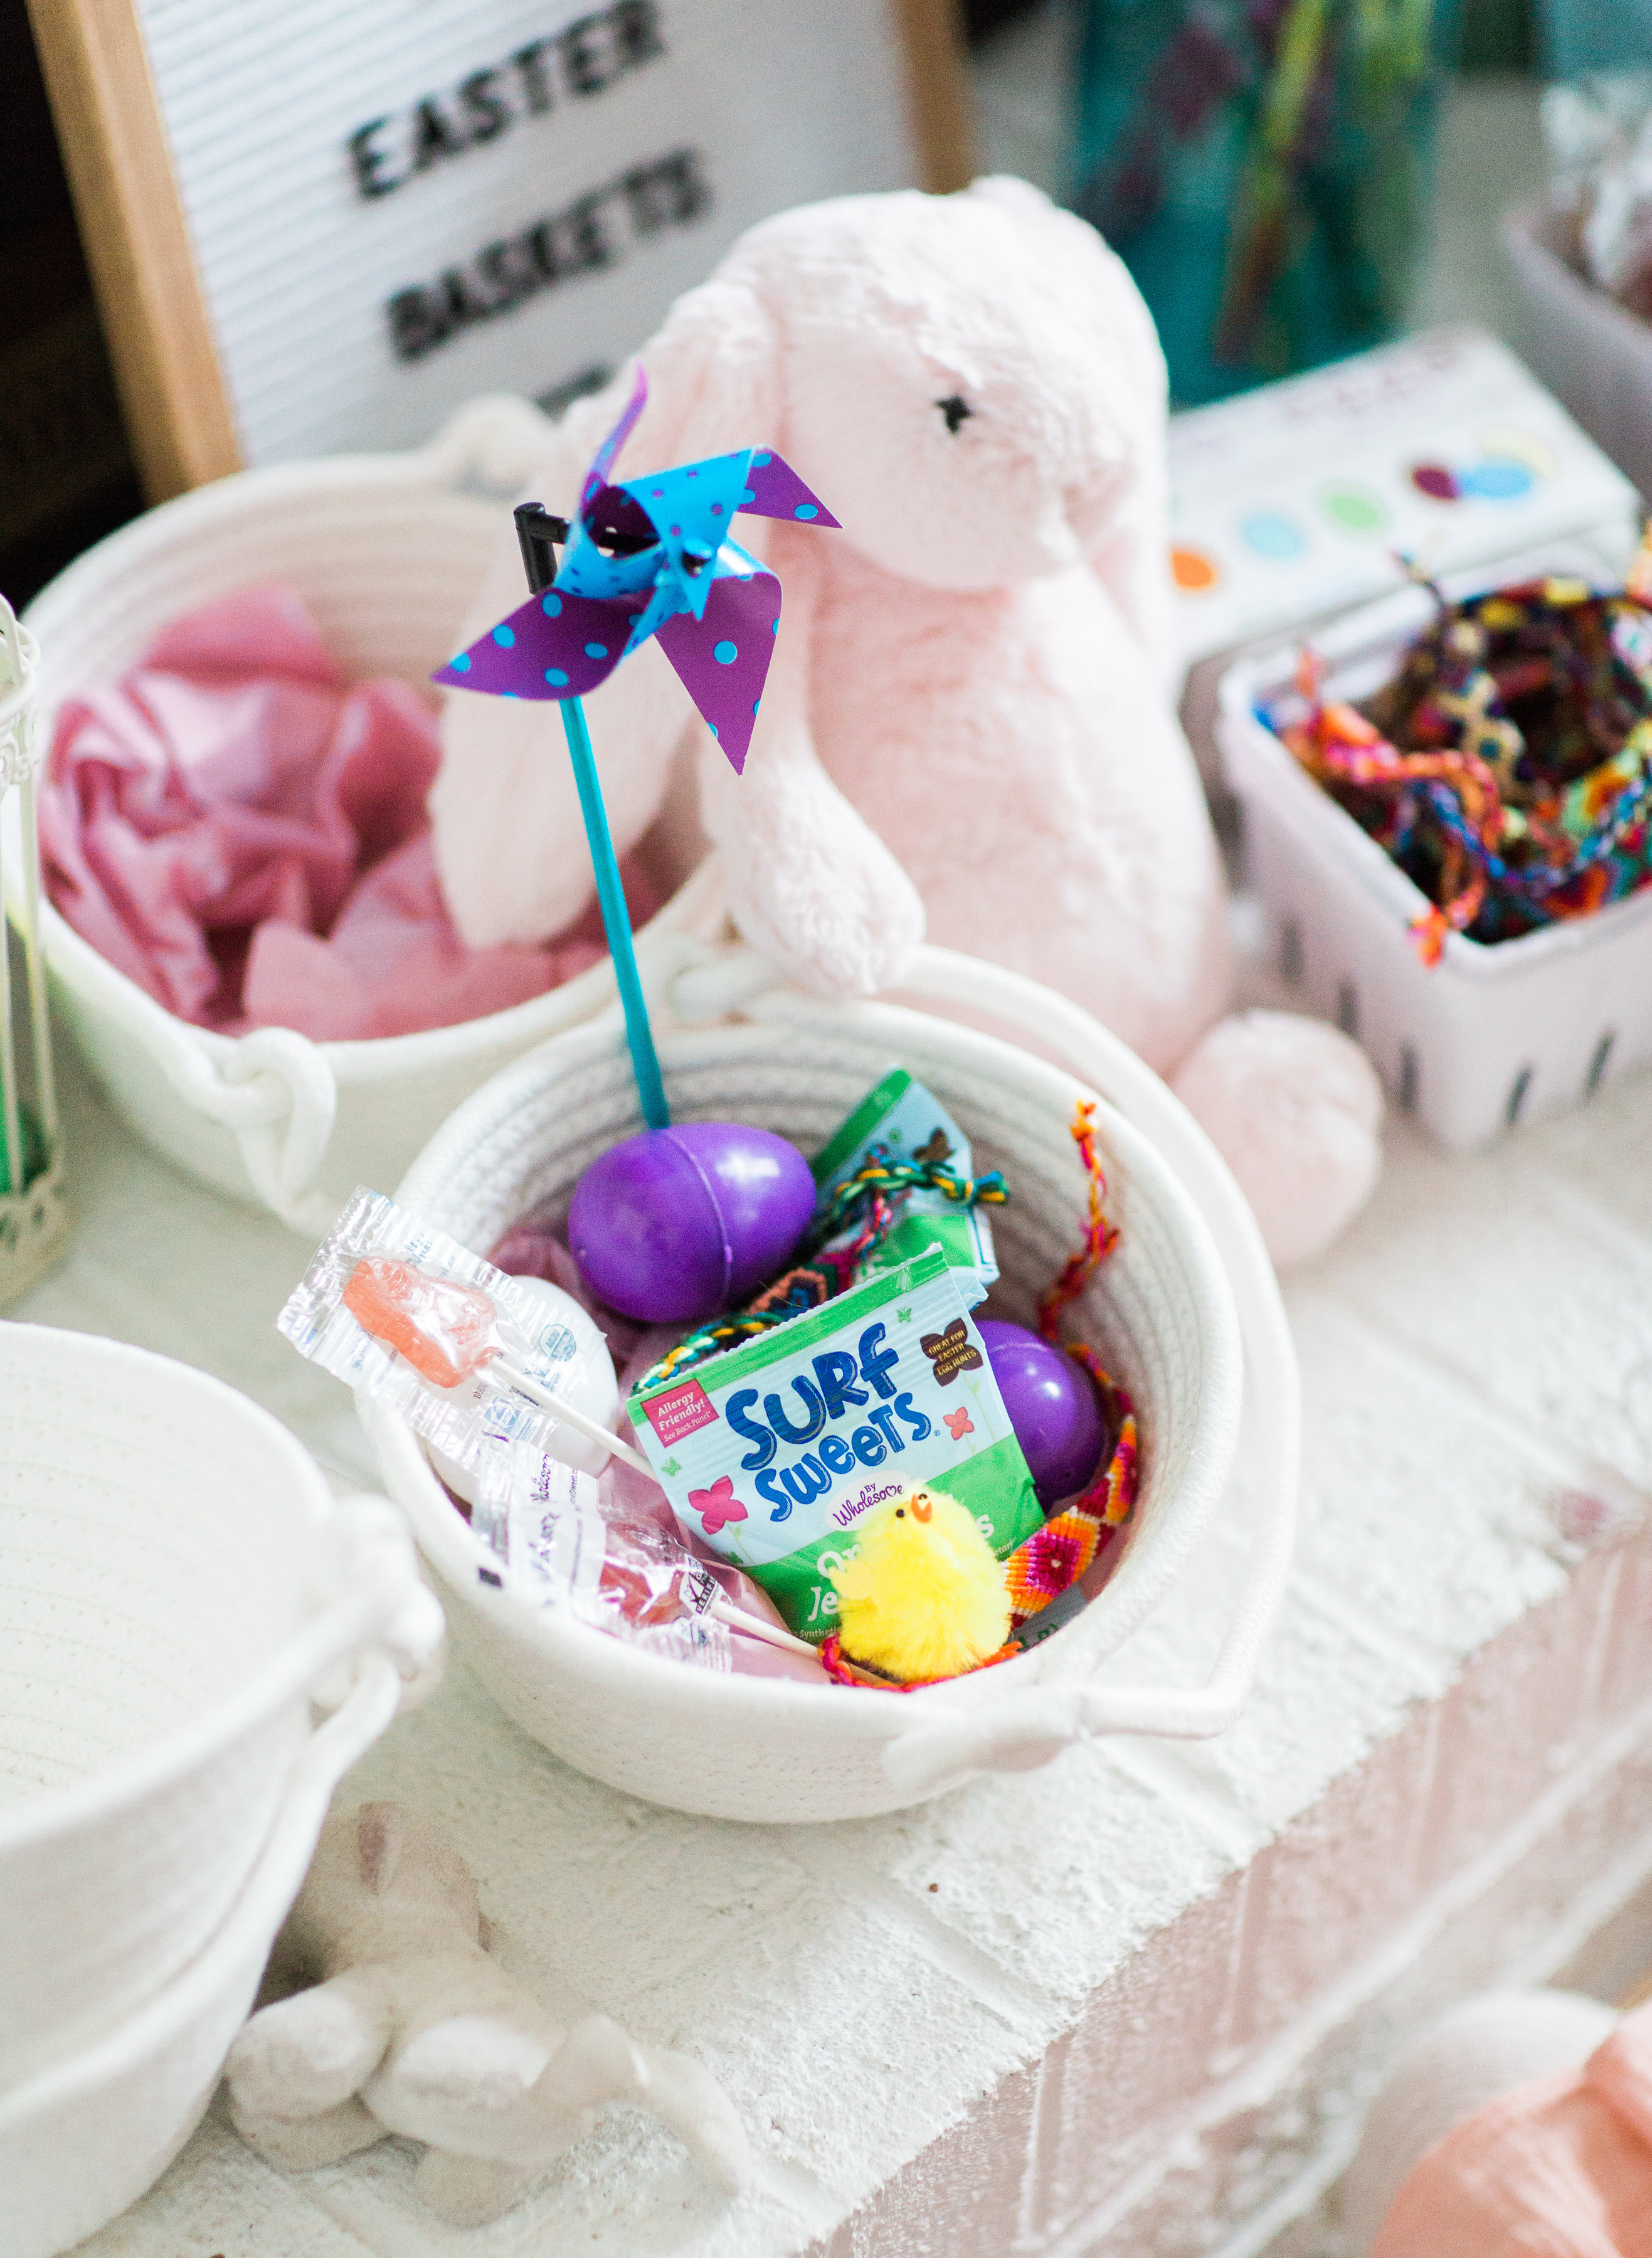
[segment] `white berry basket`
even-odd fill
[[[735,1118],[780,1131],[813,1151],[893,1062],[932,1089],[971,1138],[976,1168],[1003,1168],[1014,1196],[994,1225],[1003,1274],[996,1303],[1024,1317],[1081,1237],[1088,1184],[1069,1133],[1076,1099],[1094,1095],[1120,1244],[1076,1311],[1085,1335],[1133,1395],[1141,1424],[1141,1495],[1122,1562],[1099,1597],[1072,1622],[1026,1654],[978,1675],[907,1694],[712,1672],[650,1656],[557,1613],[542,1613],[480,1580],[484,1556],[401,1417],[360,1399],[386,1486],[405,1509],[444,1596],[456,1640],[502,1707],[531,1736],[579,1770],[656,1802],[695,1813],[747,1821],[820,1821],[866,1815],[916,1803],[975,1772],[1042,1765],[1076,1737],[1119,1731],[1201,1735],[1223,1730],[1242,1706],[1289,1568],[1300,1432],[1296,1366],[1276,1286],[1249,1210],[1208,1140],[1159,1081],[1083,1012],[1032,983],[945,951],[925,949],[902,993],[998,1020],[1066,1062],[1057,1067],[954,1020],[878,1003],[836,1004],[779,986],[776,971],[748,950],[715,953],[681,941],[674,969],[656,965],[651,993],[667,1090],[677,1118]],[[398,1196],[466,1244],[485,1250],[527,1212],[562,1212],[592,1158],[640,1125],[622,1034],[613,1014],[547,1043],[473,1096],[424,1150]],[[1224,1494],[1247,1374],[1256,1409],[1257,1534],[1216,1667],[1208,1684],[1181,1687],[1093,1682],[1093,1673],[1163,1601]]]
[[[1501,241],[1526,302],[1524,354],[1536,373],[1645,495],[1652,491],[1652,327],[1575,268],[1565,253],[1573,223],[1564,205],[1541,197],[1513,207],[1502,216]]]
[[[286,1789],[314,1734],[313,1704],[344,1701],[327,1746],[359,1751],[384,1724],[379,1696],[347,1691],[374,1655],[428,1658],[441,1639],[440,1609],[422,1586],[401,1520],[383,1499],[335,1502],[317,1466],[275,1418],[225,1385],[189,1367],[120,1343],[39,1326],[0,1324],[0,2093],[69,2062],[132,2016],[171,1982],[228,1919],[271,1838]]]
[[[325,458],[241,472],[158,508],[99,543],[47,586],[25,614],[39,646],[39,714],[45,743],[67,699],[117,678],[163,626],[192,607],[272,579],[298,591],[350,678],[386,674],[422,687],[451,650],[464,611],[486,570],[505,509],[543,447],[546,421],[524,401],[499,396],[471,402],[425,451]],[[606,961],[549,992],[497,1014],[444,1028],[383,1039],[317,1043],[283,1028],[229,1038],[181,1021],[108,962],[45,902],[41,929],[57,1005],[93,1074],[128,1125],[181,1168],[234,1196],[264,1204],[310,1237],[323,1230],[358,1182],[393,1182],[450,1110],[511,1058],[605,1006],[615,990]],[[678,822],[658,824],[642,849],[660,880],[677,891],[638,940],[645,955],[653,931],[715,929],[721,902],[710,867],[689,877]]]
[[[1294,684],[1299,648],[1291,644],[1244,658],[1223,680],[1218,729],[1226,779],[1242,804],[1246,881],[1264,905],[1279,971],[1305,1006],[1335,1020],[1367,1051],[1393,1102],[1452,1149],[1474,1149],[1514,1126],[1589,1100],[1606,1081],[1652,1057],[1652,887],[1585,917],[1490,946],[1450,934],[1437,965],[1422,962],[1410,928],[1430,904],[1374,840],[1301,767],[1275,729],[1307,711]],[[1392,675],[1404,647],[1433,614],[1428,593],[1414,586],[1351,614],[1312,638],[1325,664],[1328,695],[1363,698]],[[1602,586],[1616,585],[1593,550],[1562,547],[1444,579],[1452,598],[1546,572],[1579,573]]]

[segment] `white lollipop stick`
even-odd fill
[[[725,1597],[712,1601],[708,1612],[727,1624],[773,1646],[815,1660],[819,1658],[818,1651],[805,1641],[780,1627],[743,1611]]]
[[[493,1375],[590,1438],[606,1446],[611,1452],[651,1480],[658,1480],[645,1456],[562,1396],[529,1378],[501,1358],[495,1358],[490,1366]]]

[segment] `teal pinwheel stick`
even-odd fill
[[[634,1076],[645,1122],[650,1130],[669,1127],[670,1117],[636,962],[630,919],[602,795],[592,743],[581,699],[575,695],[560,700],[563,721],[586,833],[601,915],[620,998]],[[568,538],[567,522],[553,517],[536,504],[523,504],[514,513],[530,593],[538,593],[549,587],[555,574],[554,543]]]

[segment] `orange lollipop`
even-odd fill
[[[358,1261],[344,1288],[343,1301],[367,1332],[398,1351],[422,1377],[443,1390],[455,1388],[500,1353],[502,1346],[493,1302],[482,1289],[431,1277],[407,1263],[389,1257],[367,1255]]]

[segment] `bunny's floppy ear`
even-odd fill
[[[722,271],[678,300],[663,325],[638,356],[648,373],[649,401],[617,468],[627,478],[744,448],[782,445],[778,374],[779,342],[775,322],[741,267],[738,248]],[[580,403],[589,415],[592,444],[606,432],[632,381],[634,365],[627,367],[598,402]],[[759,522],[748,517],[741,522],[740,538],[748,544]]]
[[[1151,312],[1128,269],[1093,226],[1023,181],[1004,175],[978,179],[965,194],[991,206],[1013,222],[1025,238],[1029,257],[1058,283],[1077,317],[1086,319],[1096,334],[1094,374],[1110,419],[1127,440],[1133,474],[1121,502],[1110,491],[1090,504],[1081,492],[1071,499],[1072,517],[1095,571],[1144,647],[1167,692],[1175,695],[1180,678],[1170,575],[1166,445],[1168,387],[1166,363]]]

